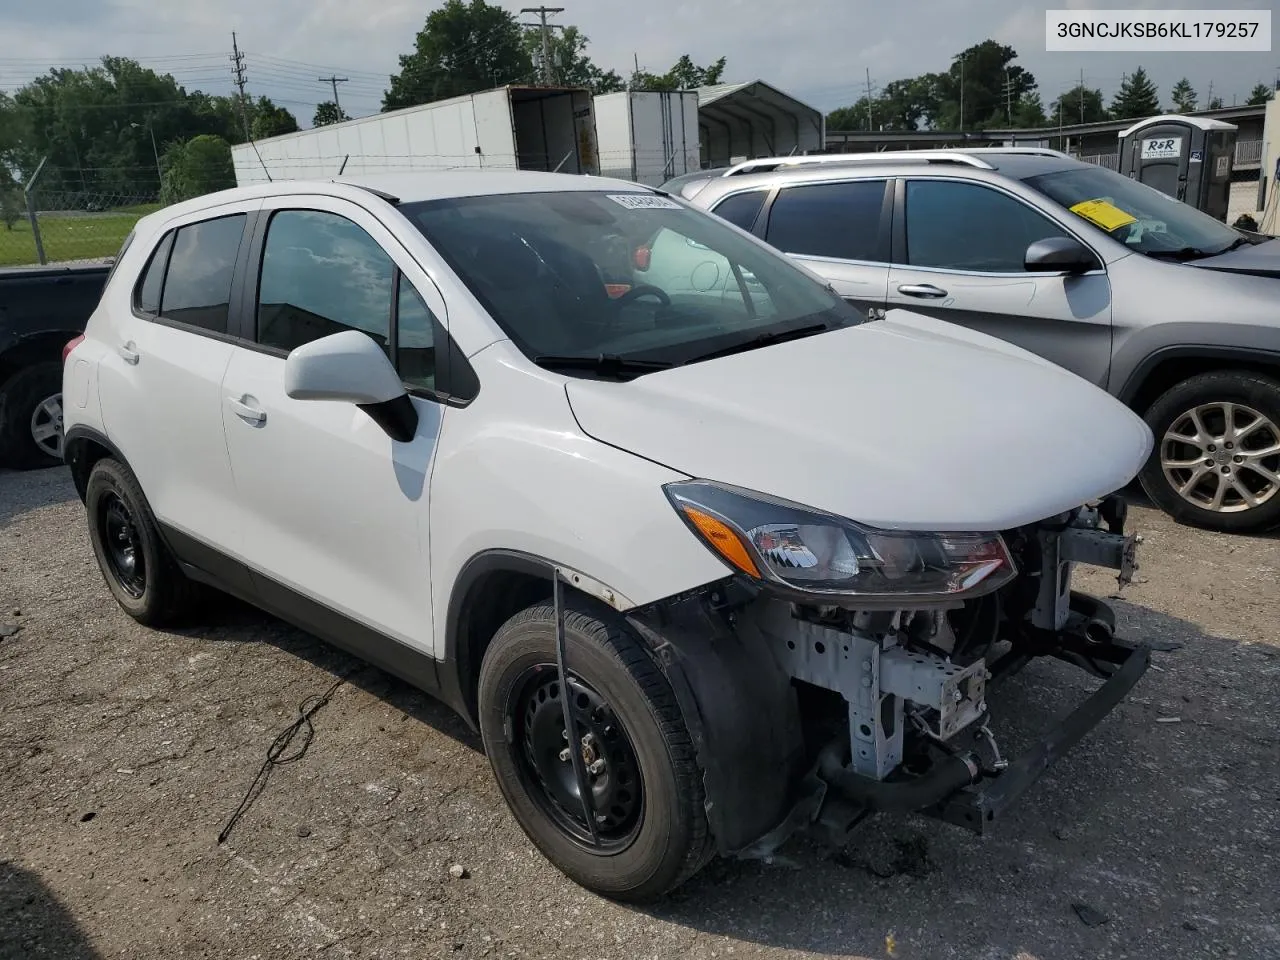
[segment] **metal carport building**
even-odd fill
[[[825,119],[822,112],[760,80],[746,82],[714,85],[697,89],[699,101],[698,116],[702,163],[704,167],[715,167],[763,156],[791,155],[823,150],[825,146]]]

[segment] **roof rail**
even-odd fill
[[[957,148],[966,152],[1000,154],[1030,155],[1047,156],[1062,159],[1075,159],[1067,153],[1049,148],[1035,147],[992,147]]]
[[[724,173],[724,177],[771,171],[789,167],[828,163],[847,164],[910,161],[940,163],[956,163],[986,169],[995,169],[992,165],[978,157],[970,156],[959,150],[902,150],[859,153],[846,153],[758,158],[735,165]]]

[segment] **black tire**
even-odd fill
[[[21,369],[0,386],[0,462],[17,469],[38,469],[61,465],[63,460],[48,453],[39,446],[32,432],[32,419],[38,407],[46,401],[62,393],[62,367],[56,360],[33,364]]]
[[[92,546],[103,578],[122,609],[138,622],[151,627],[160,627],[176,623],[194,609],[202,593],[198,585],[185,576],[160,537],[154,517],[137,480],[128,468],[115,459],[105,458],[95,464],[88,479],[85,498]],[[133,577],[127,576],[120,558],[126,538],[117,535],[122,525],[129,528],[127,539],[132,543]]]
[[[633,749],[615,769],[615,756],[604,749],[609,765],[600,780],[616,777],[639,791],[639,813],[625,838],[607,852],[596,849],[567,828],[550,792],[532,779],[530,753],[526,751],[527,712],[520,707],[521,689],[532,675],[543,685],[556,679],[554,609],[550,604],[538,604],[515,615],[500,628],[486,652],[479,677],[480,726],[486,751],[499,787],[521,828],[548,860],[581,886],[616,900],[640,903],[657,899],[687,880],[707,863],[714,851],[705,813],[701,774],[687,729],[669,683],[625,624],[608,610],[576,597],[565,600],[566,664],[573,683],[582,682],[601,699],[621,727],[623,746]],[[638,769],[639,782],[625,772],[628,757]],[[585,818],[577,808],[578,830],[585,832]]]
[[[1259,505],[1249,508],[1237,492],[1229,491],[1224,502],[1229,506],[1242,508],[1223,513],[1194,503],[1182,496],[1167,476],[1161,462],[1167,433],[1198,407],[1226,402],[1249,407],[1280,428],[1280,381],[1246,371],[1223,371],[1194,376],[1172,387],[1153,403],[1144,416],[1157,441],[1151,456],[1140,475],[1142,487],[1155,504],[1180,523],[1219,532],[1244,533],[1261,532],[1280,526],[1280,489],[1270,490],[1266,478],[1250,469],[1241,467],[1234,458],[1247,455],[1250,450],[1269,449],[1270,441],[1263,441],[1259,435],[1273,433],[1265,427],[1228,452],[1223,444],[1215,444],[1214,451],[1205,450],[1206,463],[1215,457],[1215,471],[1231,470],[1233,478],[1250,487],[1249,492],[1260,500]],[[1179,461],[1191,458],[1197,449],[1194,445],[1181,445],[1171,448]],[[1280,474],[1280,453],[1260,462],[1271,474]],[[1192,491],[1213,498],[1208,477]],[[1175,471],[1175,478],[1187,483],[1192,477],[1191,471]],[[1204,423],[1209,434],[1217,432],[1216,422]],[[1249,416],[1238,415],[1239,427]],[[1280,444],[1280,434],[1271,439]]]

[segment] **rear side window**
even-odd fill
[[[162,290],[160,315],[165,318],[217,333],[226,333],[228,329],[229,306],[234,269],[247,218],[243,213],[188,225],[176,231]]]
[[[781,191],[771,208],[766,239],[774,247],[788,254],[818,256],[837,259],[879,262],[888,261],[887,252],[881,249],[880,227],[886,181],[860,181],[845,183],[828,183],[791,187]]]
[[[390,353],[394,263],[377,241],[350,219],[326,211],[286,210],[274,214],[267,229],[262,265],[257,313],[258,342],[288,352],[303,344],[344,330],[355,329],[366,333]]]
[[[714,214],[743,229],[750,231],[765,199],[765,191],[751,191],[728,197],[713,209]]]
[[[160,301],[165,270],[174,236],[173,232],[169,232],[163,238],[153,253],[135,291],[134,305],[139,311],[151,315],[157,315],[160,311]]]

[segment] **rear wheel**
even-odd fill
[[[0,387],[0,461],[18,469],[46,468],[62,464],[62,406],[61,402],[62,368],[58,362],[42,362],[26,367],[15,374]]]
[[[1155,448],[1141,475],[1142,486],[1155,503],[1181,523],[1224,532],[1256,532],[1280,526],[1280,382],[1260,375],[1243,372],[1222,372],[1199,375],[1174,386],[1154,403],[1144,416],[1155,437]]]
[[[522,611],[501,627],[485,654],[479,682],[480,726],[487,754],[500,788],[518,823],[543,854],[574,881],[602,895],[626,901],[652,901],[685,881],[707,862],[712,850],[704,809],[701,779],[692,743],[669,684],[639,643],[621,621],[574,598],[565,609],[567,691],[562,689],[556,665],[554,607],[545,603]],[[562,713],[567,692],[589,784],[589,804],[595,824],[594,840],[585,813]]]
[[[137,621],[149,626],[163,626],[177,621],[193,608],[198,596],[198,587],[185,576],[161,539],[153,516],[136,479],[128,468],[114,459],[106,458],[95,463],[88,479],[85,498],[92,546],[106,584],[121,607]]]

